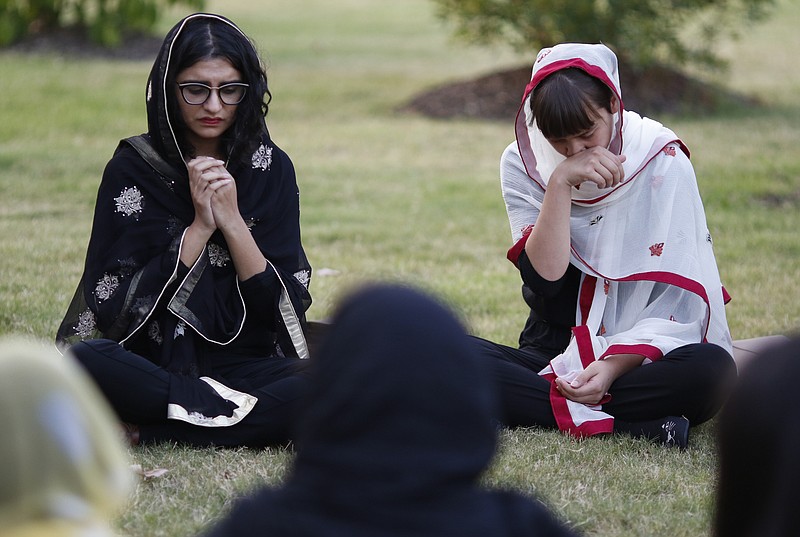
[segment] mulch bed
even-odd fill
[[[434,118],[469,118],[512,122],[518,112],[523,91],[530,79],[531,69],[528,65],[493,73],[474,79],[447,83],[419,94],[400,107],[399,111],[420,114]],[[745,106],[754,106],[758,104],[754,99],[732,93],[663,67],[656,66],[638,74],[621,73],[624,107],[646,116],[657,117],[664,114],[699,115],[711,115],[725,104],[737,104]]]

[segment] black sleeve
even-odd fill
[[[566,282],[572,278],[570,267],[560,279],[553,281],[548,280],[539,275],[531,263],[524,249],[523,249],[517,261],[521,276],[523,281],[533,293],[543,298],[553,298],[561,292]]]
[[[275,294],[280,292],[278,288],[279,284],[276,274],[269,266],[266,270],[251,277],[246,280],[240,281],[239,284],[244,299],[249,311],[257,316],[271,328],[276,328],[274,327],[277,299]]]

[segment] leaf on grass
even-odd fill
[[[152,479],[161,477],[167,473],[169,470],[161,468],[146,470],[144,470],[141,465],[135,464],[130,467],[135,474],[140,476],[146,480],[148,479]]]

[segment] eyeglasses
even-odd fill
[[[217,90],[219,99],[226,105],[235,105],[240,103],[244,98],[249,84],[235,82],[224,84],[218,87],[211,87],[201,83],[193,82],[189,83],[178,83],[183,98],[186,103],[190,105],[202,105],[207,101],[213,90]]]

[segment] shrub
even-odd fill
[[[118,45],[126,34],[147,32],[152,30],[163,10],[168,7],[181,4],[197,9],[202,9],[206,0],[0,0],[0,46],[7,45],[27,35],[52,32],[60,28],[74,27],[86,33],[93,40],[108,47]]]
[[[532,54],[541,48],[563,42],[602,42],[615,50],[622,62],[634,69],[641,69],[657,63],[692,64],[707,68],[722,68],[726,64],[714,53],[714,46],[722,35],[736,36],[740,25],[753,23],[765,17],[775,0],[466,0],[434,0],[440,17],[456,23],[456,35],[478,44],[504,42],[516,48],[532,50]]]

